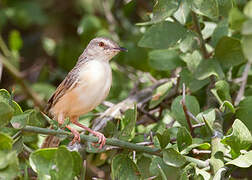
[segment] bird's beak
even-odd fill
[[[112,49],[117,50],[126,52],[129,51],[125,48],[121,47],[117,48],[114,48]]]

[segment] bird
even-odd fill
[[[98,137],[98,142],[100,150],[105,145],[106,139],[102,133],[95,131],[78,122],[79,117],[91,111],[99,105],[107,96],[110,90],[112,82],[112,71],[109,62],[115,55],[122,51],[127,51],[127,49],[119,46],[116,42],[108,38],[102,37],[99,37],[92,39],[79,57],[77,62],[73,68],[61,83],[48,101],[45,111],[48,114],[61,125],[65,122],[66,118],[69,118],[70,122],[78,126],[92,134]],[[54,136],[48,136],[43,143],[42,148],[51,147],[56,147],[59,143],[59,139]],[[74,137],[70,143],[73,144],[80,141],[80,135],[78,131],[69,125],[65,125],[72,133]]]

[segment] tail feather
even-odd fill
[[[51,135],[50,135],[46,137],[41,147],[41,148],[45,148],[58,147],[60,143],[60,139],[58,137]]]

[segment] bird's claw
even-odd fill
[[[77,132],[73,133],[74,135],[74,137],[70,144],[71,145],[75,144],[76,142],[80,142],[81,141],[80,136],[81,135]]]
[[[100,144],[99,147],[99,149],[103,149],[102,148],[105,144],[106,143],[106,139],[104,135],[103,134],[99,132],[95,132],[94,135],[98,137],[98,142],[94,144]]]

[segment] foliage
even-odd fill
[[[0,10],[0,77],[1,81],[0,100],[0,179],[89,179],[93,178],[108,179],[225,179],[250,179],[252,165],[252,120],[252,73],[251,69],[252,57],[252,1],[240,0],[162,0],[148,1],[92,0],[58,1],[40,0],[34,1],[2,0]],[[121,53],[111,63],[113,74],[113,85],[106,103],[99,106],[93,111],[80,117],[80,122],[104,133],[107,138],[106,147],[100,150],[91,144],[98,139],[85,135],[81,135],[82,141],[81,146],[69,146],[70,139],[68,130],[60,131],[57,123],[41,112],[42,108],[70,69],[72,69],[83,49],[91,39],[98,36],[110,37],[129,50],[127,53]],[[45,134],[53,134],[60,138],[61,144],[56,148],[41,149],[41,144],[45,138]],[[98,118],[104,127],[97,126],[97,117],[104,112],[114,117],[105,121],[107,116]],[[113,103],[123,108],[115,110],[109,106]],[[50,123],[55,130],[49,129]]]

